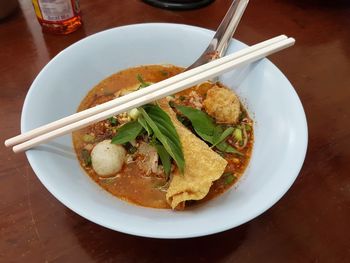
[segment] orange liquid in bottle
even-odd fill
[[[79,0],[32,0],[35,12],[38,20],[41,25],[44,32],[59,34],[68,34],[78,29],[82,25],[82,21],[80,11]]]

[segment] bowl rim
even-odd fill
[[[247,217],[237,224],[229,226],[224,226],[202,230],[200,233],[182,233],[178,235],[170,235],[162,233],[152,233],[145,231],[147,234],[143,232],[138,232],[123,228],[109,225],[94,218],[81,209],[73,207],[71,203],[67,203],[64,198],[57,194],[56,190],[49,185],[44,176],[40,176],[40,168],[35,161],[33,156],[30,150],[26,152],[27,158],[35,174],[48,191],[63,204],[71,210],[90,221],[107,228],[120,232],[137,236],[146,237],[168,239],[190,238],[204,236],[222,232],[239,226],[250,221],[265,212],[279,201],[291,187],[299,174],[304,162],[306,155],[308,143],[308,129],[306,115],[303,106],[297,93],[293,86],[280,69],[269,60],[265,58],[269,65],[274,68],[289,85],[293,94],[297,100],[298,105],[300,108],[303,120],[303,127],[299,127],[302,131],[304,138],[300,139],[304,142],[300,150],[299,164],[297,162],[296,173],[290,177],[288,184],[284,185],[283,191],[268,204],[257,209],[256,212]],[[139,23],[112,28],[95,33],[80,40],[65,48],[49,61],[42,69],[36,77],[29,89],[24,102],[21,115],[21,132],[26,132],[25,126],[27,122],[25,112],[30,102],[30,98],[39,78],[52,63],[66,52],[70,48],[81,45],[87,39],[98,38],[107,32],[121,29],[125,29],[137,27],[152,27],[156,26],[169,27],[175,29],[179,27],[184,28],[188,28],[192,30],[196,30],[212,34],[215,32],[208,29],[190,25],[171,23]],[[245,44],[235,39],[235,40],[246,46]]]

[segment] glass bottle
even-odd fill
[[[43,31],[58,34],[68,34],[78,29],[82,25],[82,21],[81,17],[80,10],[79,0],[32,0],[32,1],[37,18],[42,27]]]

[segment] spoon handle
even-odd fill
[[[191,65],[185,70],[188,70],[197,67],[217,58],[218,58],[224,55],[226,51],[230,41],[235,31],[249,1],[250,0],[234,0],[231,5],[226,14],[224,18],[221,22],[213,38],[207,48],[199,58]]]

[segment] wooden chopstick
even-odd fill
[[[173,84],[187,78],[198,74],[225,62],[238,58],[261,48],[266,47],[274,43],[287,39],[286,35],[281,35],[238,51],[226,57],[222,57],[220,61],[216,60],[198,67],[182,73],[170,78],[147,87],[147,89],[142,89],[105,103],[101,104],[89,109],[79,112],[29,131],[11,138],[5,141],[5,145],[8,147],[18,144],[46,133],[88,117],[99,113],[122,104],[137,97],[145,95]]]
[[[140,106],[178,92],[206,80],[224,73],[236,67],[252,62],[288,47],[294,44],[295,40],[284,36],[280,36],[269,40],[266,46],[266,41],[240,51],[235,53],[211,62],[158,83],[152,85],[146,88],[129,94],[114,100],[114,106],[104,106],[109,103],[101,104],[106,110],[98,111],[94,108],[88,109],[86,114],[86,118],[80,116],[72,122],[67,125],[56,128],[52,128],[49,124],[44,126],[48,127],[47,132],[35,137],[35,135],[28,140],[13,147],[13,152],[20,152],[31,148],[46,141],[68,133],[79,129],[112,116]]]

